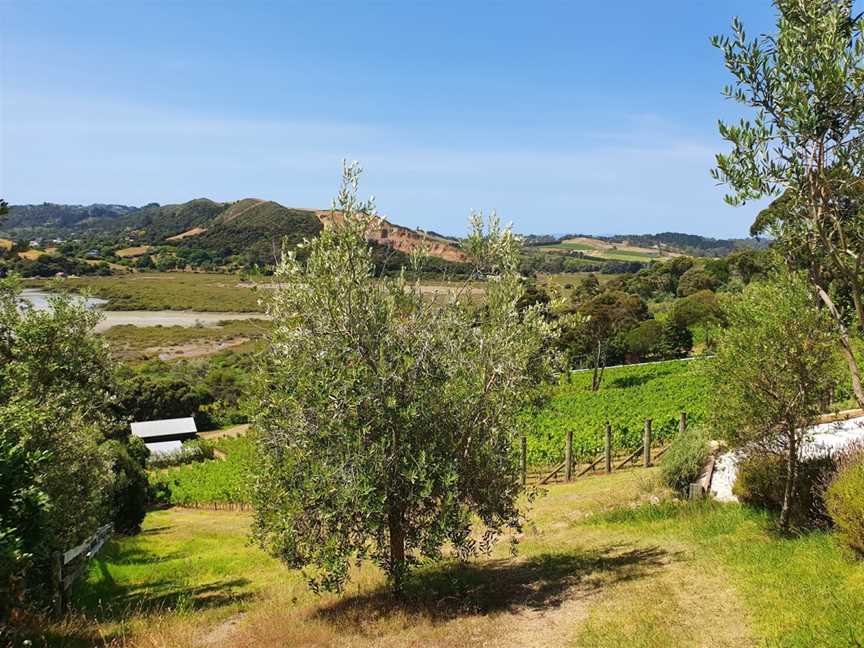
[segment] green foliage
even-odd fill
[[[709,436],[704,426],[689,426],[683,435],[678,434],[673,437],[670,447],[663,456],[660,471],[662,481],[666,485],[679,493],[685,492],[691,483],[696,481],[710,453]]]
[[[255,502],[255,536],[264,547],[293,567],[316,567],[313,586],[341,590],[355,561],[369,558],[385,570],[397,591],[408,569],[422,559],[440,559],[446,542],[463,558],[483,550],[506,528],[521,528],[517,415],[529,398],[530,390],[550,370],[550,358],[539,350],[553,333],[540,307],[516,310],[523,291],[518,273],[518,242],[494,217],[484,232],[482,217],[476,215],[466,249],[476,264],[474,278],[488,278],[482,307],[473,302],[468,282],[444,303],[429,304],[418,284],[411,285],[402,277],[377,279],[365,232],[375,223],[374,204],[357,201],[358,167],[346,166],[336,209],[345,220],[325,229],[309,246],[305,265],[289,254],[277,270],[278,287],[272,300],[273,332],[257,376],[256,424],[261,452]],[[422,268],[422,258],[416,255],[413,267]],[[471,531],[480,525],[480,542]]]
[[[3,458],[16,472],[13,479],[0,479],[0,501],[7,502],[11,509],[3,509],[0,528],[3,538],[3,575],[13,575],[19,585],[11,588],[7,580],[0,587],[8,597],[0,604],[5,610],[24,601],[39,601],[49,594],[51,553],[74,547],[107,520],[115,518],[123,531],[134,531],[143,517],[146,488],[141,469],[141,448],[132,447],[132,456],[127,450],[122,426],[117,419],[112,366],[104,343],[92,333],[100,314],[87,310],[82,301],[59,295],[52,297],[50,310],[38,311],[18,302],[19,288],[15,280],[0,281],[0,446]]]
[[[23,589],[29,602],[43,600],[50,594],[51,571],[50,558],[52,552],[68,549],[80,542],[111,516],[112,466],[106,452],[99,445],[101,434],[97,425],[85,419],[80,411],[69,411],[50,402],[17,399],[0,405],[0,435],[4,449],[14,448],[14,459],[27,470],[10,486],[15,490],[1,494],[0,499],[11,501],[20,500],[28,492],[45,503],[32,519],[12,517],[11,522],[23,525],[10,532],[20,539],[14,557],[24,562],[4,566],[2,572],[24,574]],[[1,527],[7,527],[5,512]],[[12,602],[4,602],[4,608]]]
[[[688,270],[680,277],[677,287],[677,295],[680,297],[687,297],[702,290],[714,290],[719,283],[716,278],[703,267],[695,266]]]
[[[193,416],[199,430],[203,431],[246,422],[246,416],[242,410],[247,391],[252,360],[248,354],[235,354],[229,351],[208,358],[174,362],[152,361],[121,371],[118,388],[119,396],[118,408],[125,418],[135,421]]]
[[[213,445],[224,454],[226,459],[208,460],[160,470],[150,470],[148,476],[153,499],[157,502],[162,502],[182,506],[197,506],[212,504],[247,503],[251,501],[251,472],[255,465],[255,445],[249,435],[241,437],[221,439]]]
[[[613,448],[635,450],[641,445],[645,418],[652,418],[654,436],[660,443],[670,440],[677,433],[680,411],[687,411],[691,426],[706,423],[709,386],[705,376],[690,362],[668,362],[655,364],[608,369],[604,385],[596,392],[591,392],[591,372],[574,372],[571,382],[564,380],[550,389],[549,398],[542,407],[525,411],[529,464],[544,465],[560,462],[564,457],[564,441],[568,428],[574,431],[574,457],[581,461],[595,457],[603,451],[606,420],[611,421],[613,432]]]
[[[721,326],[725,323],[722,307],[715,293],[709,290],[702,290],[675,301],[668,319],[679,327],[708,326]]]
[[[828,486],[824,495],[826,507],[831,519],[836,526],[844,543],[861,556],[864,556],[864,448],[858,447],[841,458],[839,470]]]
[[[0,434],[0,537],[0,620],[8,619],[12,606],[23,604],[25,597],[25,578],[34,558],[39,558],[37,548],[50,541],[48,519],[50,501],[41,484],[42,465],[52,458],[48,452],[30,451],[7,434]]]
[[[112,487],[111,515],[115,531],[119,533],[130,535],[138,533],[145,516],[148,497],[148,480],[144,469],[149,452],[141,439],[134,437],[129,439],[128,444],[114,440],[108,441],[100,448],[107,456],[112,465],[114,477]]]
[[[733,492],[743,503],[777,513],[782,511],[784,501],[786,474],[786,461],[784,456],[772,454],[754,454],[744,458],[739,462],[736,481],[733,487]],[[791,500],[790,523],[799,528],[824,527],[830,521],[823,496],[824,486],[836,470],[836,461],[830,456],[802,460],[798,468],[798,481]]]
[[[716,357],[708,366],[712,385],[712,417],[718,432],[737,447],[745,447],[749,454],[786,455],[785,498],[780,520],[782,528],[788,526],[797,483],[801,449],[810,423],[830,400],[832,387],[837,377],[837,357],[831,327],[826,314],[817,308],[801,277],[794,275],[778,275],[772,283],[750,284],[740,297],[730,302],[727,312],[728,327],[721,335]]]

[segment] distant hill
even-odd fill
[[[113,220],[139,210],[139,207],[125,205],[105,204],[75,205],[48,203],[43,203],[38,205],[11,205],[7,219],[2,227],[6,230],[65,229],[86,226],[94,223]]]
[[[557,237],[546,235],[531,235],[524,237],[525,246],[567,253],[580,253],[587,257],[631,261],[649,261],[654,258],[682,255],[710,257],[721,257],[741,249],[762,249],[768,246],[768,242],[753,238],[739,239],[718,239],[690,234],[669,232],[654,234],[599,236],[573,234]]]
[[[226,203],[200,198],[179,204],[161,205],[154,202],[140,208],[120,205],[100,205],[82,206],[53,204],[12,206],[10,218],[1,230],[13,238],[58,237],[91,241],[97,247],[114,244],[119,258],[164,257],[174,248],[179,266],[206,264],[217,266],[231,262],[237,265],[272,264],[279,255],[283,240],[292,246],[317,235],[333,217],[329,210],[288,208],[273,201],[251,198]],[[395,225],[382,218],[368,237],[376,247],[376,256],[389,263],[407,263],[407,254],[423,244],[430,255],[446,263],[459,263],[467,260],[456,240]],[[176,268],[163,259],[163,265]],[[388,255],[386,249],[394,251]]]
[[[684,233],[668,232],[663,232],[657,234],[616,236],[606,240],[625,240],[635,245],[652,246],[666,246],[686,254],[696,256],[724,256],[741,249],[765,249],[769,246],[769,241],[753,238],[720,239]]]
[[[323,227],[313,210],[287,208],[275,202],[248,199],[231,205],[219,213],[210,223],[193,230],[187,230],[173,237],[178,246],[207,250],[225,256],[244,254],[253,263],[263,264],[272,263],[280,254],[283,240],[293,247],[305,239],[315,237]]]

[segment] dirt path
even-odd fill
[[[229,618],[215,626],[205,634],[200,642],[200,646],[214,646],[231,645],[229,641],[234,633],[237,625],[244,617],[246,613],[239,613]]]

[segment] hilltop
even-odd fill
[[[10,217],[3,230],[12,239],[31,241],[35,249],[15,249],[18,258],[44,261],[39,273],[52,274],[59,271],[78,273],[88,271],[81,263],[70,264],[70,258],[93,265],[103,261],[117,261],[144,269],[154,268],[166,270],[189,267],[212,269],[273,265],[280,254],[283,243],[294,248],[305,239],[314,237],[337,217],[329,210],[286,207],[274,201],[249,197],[235,202],[217,202],[207,198],[199,198],[184,203],[164,205],[153,203],[140,207],[116,205],[15,205],[10,208]],[[400,226],[381,217],[369,233],[379,264],[388,270],[407,265],[409,253],[423,246],[430,256],[432,271],[459,270],[457,266],[467,260],[456,240]]]

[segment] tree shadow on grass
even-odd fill
[[[154,527],[142,530],[136,535],[141,536],[157,535],[172,528],[168,525],[164,525],[162,526]]]
[[[644,577],[668,562],[673,556],[659,547],[636,547],[619,544],[588,552],[547,553],[525,559],[504,559],[475,563],[454,563],[418,570],[406,585],[404,596],[400,601],[384,589],[361,595],[346,597],[329,606],[317,609],[315,616],[352,627],[361,632],[370,625],[370,621],[396,614],[417,615],[439,623],[459,617],[528,609],[541,610],[559,607],[568,598],[587,596],[613,584]]]
[[[625,376],[613,379],[608,382],[607,388],[619,388],[624,389],[643,385],[657,378],[657,375],[649,375],[635,375]]]
[[[247,591],[241,591],[251,582],[244,578],[220,579],[193,586],[180,581],[168,579],[153,581],[140,585],[119,585],[113,581],[101,581],[98,586],[84,586],[79,590],[75,603],[81,611],[99,621],[120,620],[132,616],[164,611],[192,611],[220,607],[250,600],[255,595]]]
[[[99,555],[99,560],[104,563],[107,562],[116,565],[152,565],[182,558],[184,554],[177,552],[157,554],[142,548],[131,545],[115,542],[108,542]]]
[[[136,547],[122,547],[113,542],[105,552],[93,560],[91,574],[98,577],[78,582],[73,593],[73,607],[98,620],[120,620],[132,616],[170,610],[191,611],[228,605],[248,600],[254,596],[246,590],[251,581],[244,578],[216,578],[209,582],[191,584],[184,579],[168,577],[140,582],[116,581],[108,566],[150,565],[182,557],[181,554],[156,555]]]

